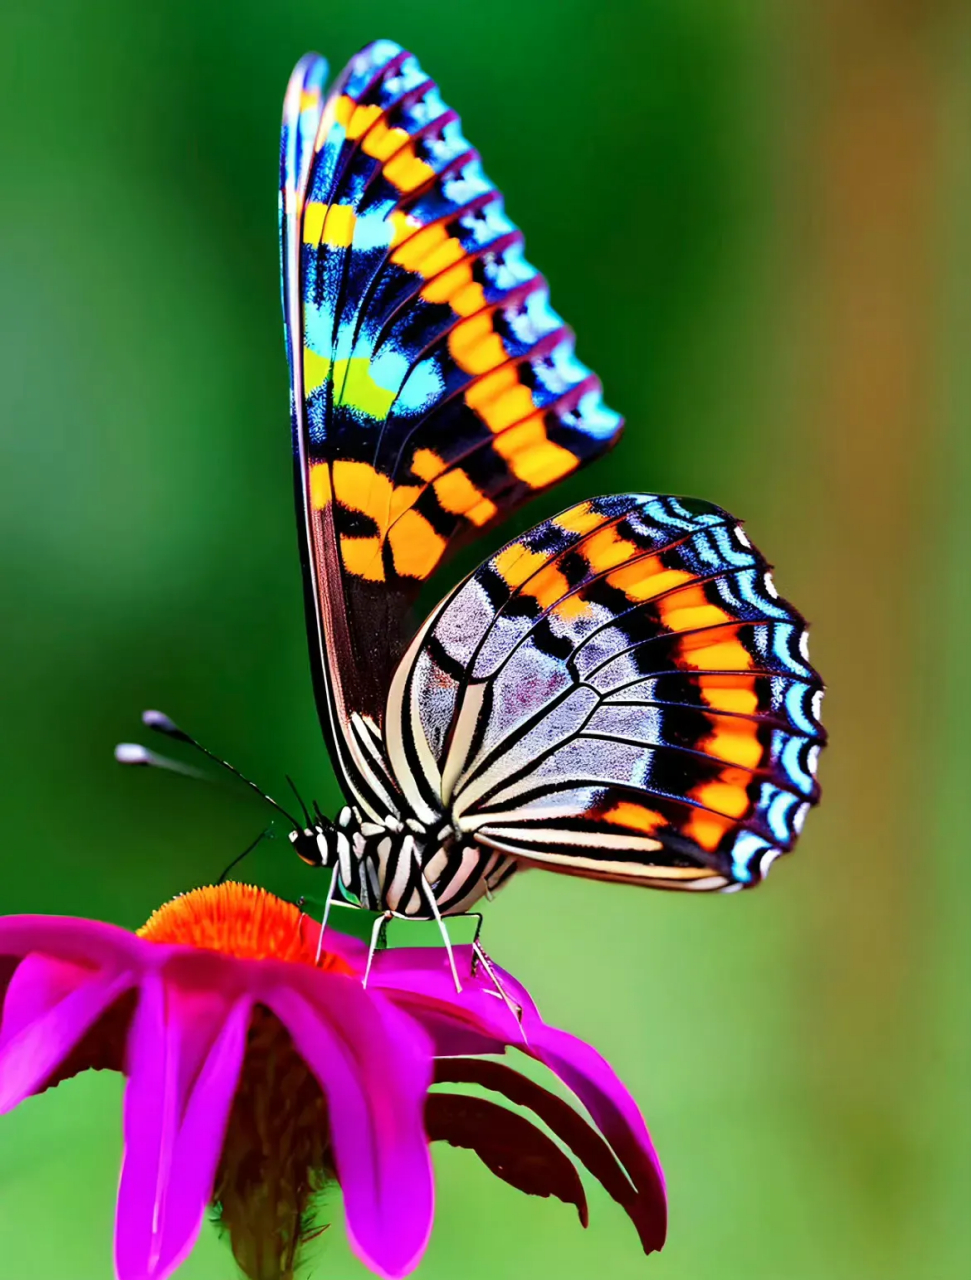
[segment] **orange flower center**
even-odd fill
[[[318,961],[316,954],[316,936],[309,939],[305,930],[306,918],[297,907],[257,887],[231,882],[194,890],[176,898],[155,911],[137,934],[155,943],[189,945],[230,955],[242,959],[274,959],[310,965],[333,972],[352,974],[353,970],[346,960],[336,953],[322,950]]]

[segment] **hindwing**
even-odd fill
[[[437,608],[411,646],[393,681],[386,719],[390,758],[409,805],[423,819],[444,809],[459,832],[480,845],[565,872],[674,888],[710,889],[756,884],[776,855],[791,849],[807,812],[819,795],[815,766],[824,736],[818,717],[822,685],[807,657],[805,621],[775,590],[767,563],[728,513],[704,501],[627,494],[585,502],[527,532],[482,565]]]

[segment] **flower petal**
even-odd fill
[[[493,1174],[525,1193],[545,1197],[552,1195],[576,1207],[582,1226],[588,1226],[588,1209],[582,1184],[573,1163],[550,1138],[524,1117],[485,1099],[462,1094],[433,1093],[428,1096],[425,1115],[429,1141],[444,1140],[455,1146],[473,1150]]]
[[[446,953],[442,947],[394,948],[376,953],[369,983],[369,990],[380,990],[397,1005],[418,1018],[433,1037],[437,1056],[502,1052],[508,1044],[525,1044],[525,1039],[518,1011],[504,1000],[482,965],[472,974],[472,949],[467,945],[452,948],[463,987],[461,994],[456,992]]]
[[[386,1277],[401,1277],[413,1270],[424,1252],[431,1229],[434,1197],[431,1166],[423,1122],[424,1101],[431,1076],[430,1044],[422,1029],[381,997],[364,991],[356,979],[308,971],[299,991],[291,985],[278,985],[260,996],[285,1025],[297,1049],[319,1081],[326,1098],[336,1166],[344,1197],[347,1231],[353,1249],[369,1268]]]
[[[463,1083],[474,1084],[498,1092],[514,1104],[531,1109],[574,1154],[617,1202],[626,1208],[637,1200],[637,1192],[623,1171],[609,1146],[584,1117],[569,1103],[503,1063],[481,1058],[451,1057],[437,1060],[435,1066],[435,1083]]]
[[[493,964],[492,969],[507,999],[501,999],[488,973],[482,967],[471,976],[471,948],[461,946],[454,951],[464,983],[461,994],[455,992],[446,958],[432,948],[388,950],[377,955],[370,983],[428,1026],[440,1055],[453,1052],[447,1019],[451,1018],[463,1039],[473,1031],[502,1045],[512,1045],[543,1062],[563,1080],[582,1101],[628,1173],[639,1197],[636,1225],[646,1253],[662,1248],[666,1233],[666,1196],[662,1169],[637,1104],[605,1059],[587,1043],[543,1022],[529,993],[508,973]],[[518,1018],[509,1007],[510,1003],[520,1011]]]
[[[243,1062],[251,1005],[248,995],[230,999],[213,989],[188,989],[157,972],[145,978],[129,1036],[124,1120],[125,1148],[118,1198],[115,1239],[115,1262],[119,1280],[163,1280],[185,1259],[197,1238],[212,1190],[227,1120]]]
[[[505,990],[523,1009],[523,1027],[528,1043],[528,1052],[549,1067],[580,1099],[622,1163],[638,1192],[637,1214],[628,1209],[638,1231],[645,1253],[660,1250],[665,1242],[667,1225],[666,1189],[662,1167],[637,1104],[606,1059],[590,1045],[577,1037],[544,1023],[526,990],[509,974],[497,968],[496,972]]]
[[[6,1112],[43,1087],[66,1057],[108,1007],[136,982],[135,974],[125,971],[105,974],[45,955],[33,954],[26,957],[16,969],[7,987],[0,1038],[0,1113]]]
[[[127,930],[107,923],[82,918],[36,915],[0,917],[0,956],[24,956],[34,951],[83,965],[107,968],[136,968],[149,961],[156,949],[153,945]]]

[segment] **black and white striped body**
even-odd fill
[[[289,838],[299,856],[311,866],[336,869],[337,899],[369,911],[389,911],[418,921],[465,913],[483,896],[490,896],[515,871],[515,860],[501,853],[462,841],[461,834],[447,823],[432,831],[411,816],[403,821],[391,813],[381,823],[364,818],[358,808],[345,805],[334,824],[320,816],[313,827],[292,831]]]

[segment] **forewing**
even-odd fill
[[[395,675],[388,707],[387,732],[392,763],[410,802],[422,817],[445,807],[457,828],[482,844],[565,872],[677,888],[709,889],[756,883],[777,854],[791,850],[808,809],[817,799],[816,764],[824,733],[817,718],[822,684],[808,661],[804,620],[775,590],[767,563],[728,513],[703,501],[628,494],[586,502],[529,531],[481,566],[433,613]]]
[[[290,341],[299,512],[306,529],[306,571],[319,650],[318,693],[329,734],[343,734],[356,713],[380,725],[390,679],[406,642],[406,613],[420,587],[457,539],[495,521],[527,497],[610,447],[622,423],[602,402],[599,381],[574,355],[572,334],[549,304],[546,283],[523,255],[521,234],[506,217],[499,192],[486,177],[455,116],[411,54],[382,41],[355,57],[319,113],[314,143],[305,166],[298,118],[312,122],[312,102],[299,114],[302,89],[290,88],[289,164],[283,174],[284,297]],[[344,753],[364,749],[351,740]],[[294,76],[306,83],[306,64]]]

